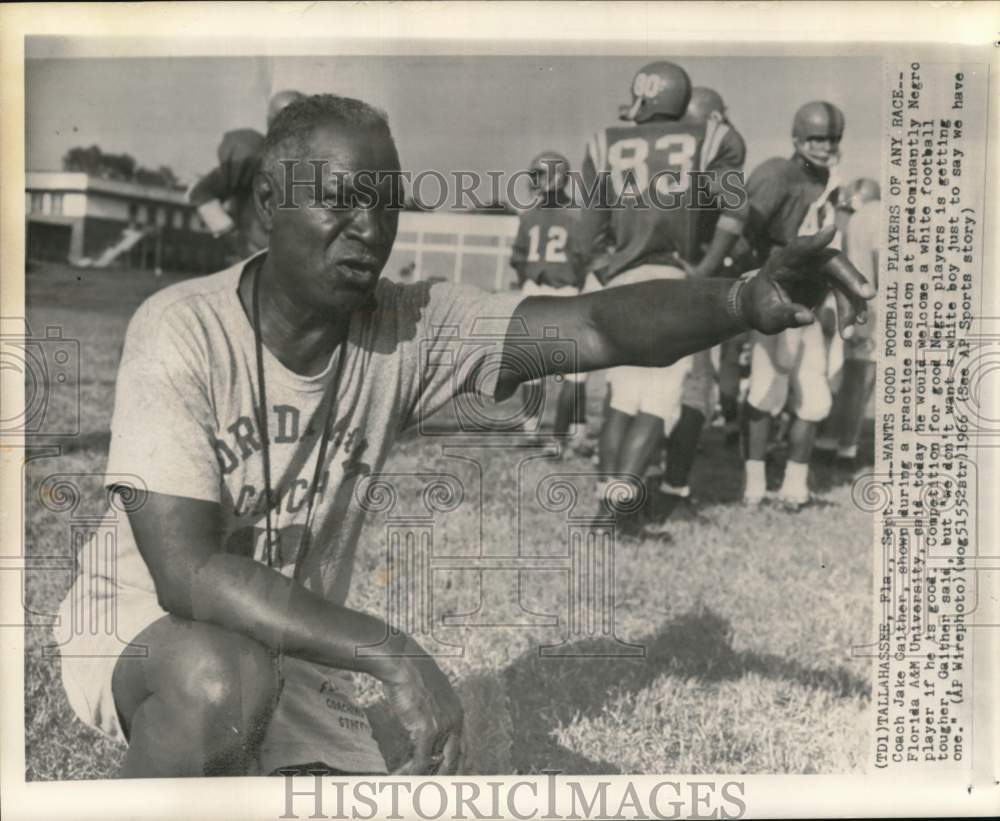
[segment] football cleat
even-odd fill
[[[776,503],[787,512],[796,513],[808,506],[811,500],[808,493],[804,495],[779,492],[775,498]]]
[[[640,532],[642,538],[662,543],[669,543],[673,541],[673,537],[670,524],[665,520],[645,523]]]

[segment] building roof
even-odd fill
[[[133,199],[142,199],[181,205],[188,205],[184,191],[157,186],[144,185],[134,182],[112,180],[93,176],[80,172],[30,172],[26,173],[26,191],[94,192]]]

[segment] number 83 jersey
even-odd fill
[[[741,223],[745,217],[746,201],[741,172],[745,158],[745,142],[732,125],[720,118],[711,118],[706,122],[655,120],[629,126],[613,126],[595,135],[588,143],[582,169],[584,211],[580,225],[581,239],[598,277],[605,283],[621,272],[645,264],[678,265],[679,258],[692,264],[698,261],[720,214],[728,211]]]

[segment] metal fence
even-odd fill
[[[443,212],[402,212],[400,218],[397,239],[385,272],[390,278],[408,280],[436,279],[471,284],[490,291],[510,290],[516,282],[516,275],[509,263],[512,244],[517,231],[518,217],[510,215],[470,214]]]

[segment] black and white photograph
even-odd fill
[[[898,778],[941,797],[939,811],[976,816],[1000,808],[996,776],[997,551],[990,508],[997,325],[989,261],[995,258],[994,32],[961,44],[687,41],[667,24],[710,4],[620,4],[648,29],[628,43],[600,27],[618,3],[341,5],[158,4],[158,9],[65,6],[92,27],[26,31],[19,41],[23,107],[4,114],[4,170],[2,379],[5,499],[22,511],[6,542],[4,685],[17,665],[17,710],[4,706],[4,750],[18,734],[17,790],[143,784],[187,815],[186,790],[266,790],[270,804],[241,804],[249,817],[578,818],[753,817],[785,807],[819,818],[836,805],[755,793],[764,776],[827,776],[850,792]],[[467,12],[468,40],[416,34]],[[546,25],[577,16],[581,42],[548,36]],[[844,28],[867,4],[822,3]],[[114,20],[150,20],[141,38],[117,32]],[[852,810],[875,817],[909,805],[886,801]],[[997,4],[984,3],[967,20],[1000,22]],[[884,11],[927,10],[925,4],[868,4]],[[522,34],[491,35],[501,19]]]

